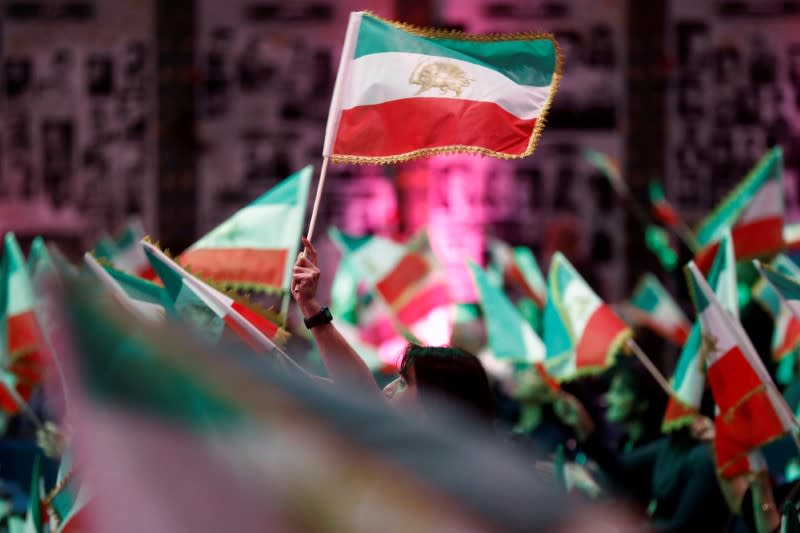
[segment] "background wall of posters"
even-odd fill
[[[472,212],[484,213],[479,223],[465,222],[453,203],[432,205],[432,233],[462,233],[463,249],[454,240],[444,254],[455,259],[461,254],[469,254],[472,243],[464,235],[477,232],[484,226],[486,232],[512,242],[531,246],[545,269],[549,263],[549,257],[556,248],[563,249],[601,294],[610,299],[623,298],[625,289],[624,212],[617,206],[606,180],[582,159],[581,151],[588,147],[607,153],[622,163],[624,158],[625,74],[626,49],[625,22],[626,1],[617,0],[525,1],[447,0],[440,3],[442,21],[471,33],[538,31],[553,32],[556,36],[564,57],[563,77],[537,151],[532,157],[509,163],[497,162],[493,169],[477,175],[486,177],[463,182],[462,187],[473,189],[457,193],[474,201]],[[445,179],[430,182],[434,198],[455,193]]]
[[[89,0],[74,2],[46,0],[34,2],[9,2],[2,4],[2,80],[0,124],[0,219],[4,230],[16,230],[23,239],[36,233],[78,241],[77,247],[89,245],[100,230],[118,228],[129,215],[141,216],[148,228],[154,227],[155,177],[155,72],[152,0]]]
[[[768,147],[779,143],[784,149],[788,217],[795,220],[800,216],[800,191],[797,186],[800,169],[800,3],[765,0],[710,1],[672,0],[668,49],[671,55],[673,69],[668,100],[669,133],[667,194],[687,219],[696,221],[710,209],[742,178]]]
[[[319,171],[324,132],[343,39],[350,10],[369,9],[383,16],[391,16],[391,0],[261,2],[250,0],[199,0],[197,62],[202,79],[198,97],[198,128],[202,153],[199,159],[199,232],[203,233],[228,216],[232,211],[306,164],[314,163]],[[341,179],[363,174],[374,176],[379,172],[363,168],[346,169],[339,165],[330,165],[331,188],[335,196]],[[328,212],[331,202],[326,202],[326,215],[339,219],[339,212]]]

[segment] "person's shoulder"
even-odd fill
[[[715,463],[712,444],[710,442],[702,441],[698,441],[688,452],[688,463],[692,469],[715,471]]]

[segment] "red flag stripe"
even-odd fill
[[[676,211],[672,207],[671,205],[661,200],[660,202],[654,203],[652,207],[653,214],[657,220],[669,227],[675,227],[680,223],[680,219]]]
[[[447,284],[442,282],[437,282],[426,287],[419,292],[405,304],[402,308],[397,311],[398,320],[404,325],[409,327],[422,318],[435,308],[448,305],[450,300],[449,295],[449,290]]]
[[[178,263],[182,266],[203,277],[223,282],[279,288],[283,288],[288,249],[223,248],[200,248],[187,250],[179,256]]]
[[[732,238],[737,259],[748,259],[779,252],[784,247],[783,232],[783,220],[781,216],[765,217],[753,222],[736,226],[732,230]],[[719,241],[705,247],[696,254],[695,262],[700,270],[707,274],[710,270],[719,246]]]
[[[609,353],[613,344],[627,328],[626,324],[604,303],[594,312],[587,323],[576,350],[576,369],[603,367],[606,366]]]
[[[750,363],[738,346],[734,346],[709,367],[707,376],[714,395],[714,399],[719,408],[722,415],[742,401],[749,394],[764,385]]]
[[[13,355],[18,352],[38,349],[42,344],[42,334],[35,314],[33,310],[10,316],[7,318],[8,346],[9,353]]]
[[[718,470],[725,473],[733,463],[743,455],[755,448],[760,447],[784,435],[786,431],[766,390],[766,386],[762,385],[744,397],[733,407],[720,413],[715,420],[716,435],[715,440],[715,454]]]
[[[416,253],[407,253],[393,269],[390,273],[377,283],[376,289],[390,305],[394,302],[414,284],[423,279],[430,270],[430,266],[424,257]]]
[[[265,347],[230,315],[225,315],[223,318],[227,328],[237,335],[244,343],[255,351],[261,352],[265,350]]]
[[[694,419],[699,414],[697,409],[685,404],[673,396],[670,396],[663,420],[663,426],[670,428],[675,428],[680,422],[684,421],[688,422]]]
[[[509,154],[523,154],[528,148],[531,136],[536,126],[537,119],[520,119],[495,103],[448,98],[430,98],[420,97],[394,100],[378,104],[361,106],[343,110],[333,151],[334,155],[349,155],[367,157],[376,157],[402,154],[425,148],[452,146],[475,146]]]
[[[238,302],[234,301],[231,308],[243,316],[246,320],[267,337],[273,341],[279,330],[277,325],[276,325],[266,318],[262,316],[243,305]]]

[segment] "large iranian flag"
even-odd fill
[[[687,340],[683,345],[671,383],[672,390],[662,423],[662,431],[670,431],[678,429],[692,422],[699,414],[706,381],[705,364],[702,355],[702,334],[700,322],[696,320],[692,327]],[[725,231],[708,279],[709,284],[723,308],[733,317],[738,319],[739,314],[735,252],[730,231]]]
[[[506,158],[524,157],[533,153],[560,76],[561,61],[555,41],[550,34],[528,33],[505,35],[468,35],[450,31],[428,30],[385,20],[366,12],[355,12],[350,15],[327,125],[323,155],[336,161],[389,162],[438,153],[471,152]]]
[[[570,379],[584,374],[601,372],[613,364],[615,355],[632,334],[631,330],[591,288],[569,262],[563,254],[556,252],[551,261],[548,279],[548,298],[544,312],[544,340],[547,350],[546,366],[551,374],[558,380]]]
[[[791,431],[793,424],[793,415],[772,381],[759,356],[738,320],[725,311],[695,264],[690,261],[687,276],[692,296],[701,325],[703,338],[703,353],[707,369],[707,375],[714,399],[719,411],[715,419],[715,436],[714,451],[718,472],[724,477],[731,477],[749,468],[746,459],[749,453]]]
[[[721,236],[726,228],[730,228],[733,236],[737,259],[748,259],[776,253],[784,247],[783,226],[784,206],[783,161],[781,148],[777,147],[770,150],[758,163],[748,175],[719,205],[700,225],[696,231],[696,239],[701,248],[694,259],[700,269],[707,272],[714,258]]]
[[[646,273],[639,281],[630,300],[625,307],[625,314],[631,317],[635,323],[646,326],[678,346],[682,346],[688,337],[691,325],[688,319],[669,293],[654,274]]]
[[[294,260],[297,254],[304,222],[313,167],[309,165],[287,178],[233,215],[196,242],[177,259],[181,265],[202,276],[228,286],[268,292],[288,292]]]

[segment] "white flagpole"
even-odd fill
[[[329,161],[329,157],[326,155],[323,159],[320,175],[317,187],[316,194],[308,230],[307,234],[307,238],[310,242],[312,240],[316,224],[319,208],[321,201],[322,192],[324,185]]]

